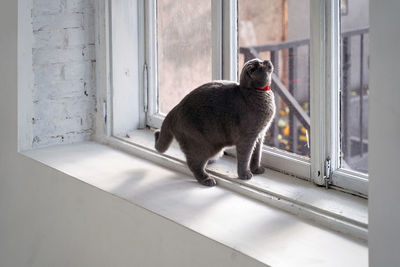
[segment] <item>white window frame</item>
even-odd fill
[[[147,126],[158,128],[162,125],[163,115],[157,112],[157,67],[156,16],[156,0],[146,0],[131,1],[131,6],[125,6],[117,1],[105,0],[99,2],[98,22],[99,40],[96,46],[97,54],[105,60],[98,60],[97,66],[100,72],[108,75],[97,75],[98,93],[98,117],[96,121],[96,139],[102,142],[110,143],[130,131]],[[340,26],[340,16],[339,2],[334,0],[310,0],[310,22],[311,26],[310,43],[310,64],[311,148],[311,157],[307,158],[270,147],[263,147],[262,165],[305,179],[319,185],[325,185],[367,197],[368,175],[339,168],[340,143],[339,134],[339,96],[340,74],[339,70],[340,60]],[[237,0],[213,1],[212,6],[212,79],[237,80]],[[114,12],[128,12],[131,7],[131,12],[137,12],[137,21],[118,25],[113,24]],[[127,98],[131,100],[131,105],[126,105],[120,110],[116,110],[114,103]],[[330,158],[330,175],[326,176],[326,158]],[[119,61],[127,65],[122,70],[115,67]],[[127,55],[120,52],[130,48],[133,52]],[[125,42],[111,42],[121,37]],[[130,76],[126,73],[136,73],[137,77]]]
[[[340,168],[340,93],[340,35],[340,5],[339,1],[331,0],[310,0],[310,18],[311,22],[310,41],[310,78],[311,84],[310,93],[311,99],[310,103],[311,123],[311,176],[314,183],[334,187],[346,191],[364,196],[368,196],[368,175],[358,172],[346,169]],[[328,158],[330,167],[327,176],[326,172]]]

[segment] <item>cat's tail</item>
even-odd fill
[[[163,153],[167,150],[172,142],[173,138],[173,135],[171,131],[172,116],[169,113],[164,120],[161,129],[161,131],[158,130],[154,133],[155,137],[155,147],[158,152]]]

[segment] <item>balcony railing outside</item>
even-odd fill
[[[366,134],[365,129],[369,129],[364,124],[364,103],[367,98],[366,89],[369,86],[364,82],[365,68],[364,70],[365,62],[365,37],[369,31],[369,27],[345,32],[342,33],[342,49],[343,59],[342,68],[342,100],[341,106],[342,118],[342,127],[341,131],[343,159],[350,162],[353,157],[357,157],[362,158],[368,150],[368,140],[365,138]],[[358,135],[353,135],[350,130],[352,126],[350,121],[351,107],[351,101],[354,97],[352,96],[352,89],[350,84],[352,55],[352,45],[356,45],[359,46],[359,58],[360,62],[359,75],[359,86],[356,91],[357,95],[355,97],[358,97],[359,108]],[[351,38],[355,36],[359,36],[359,42],[356,43],[357,39]]]
[[[342,32],[341,38],[343,53],[341,68],[342,93],[341,114],[342,119],[341,140],[343,150],[344,160],[350,160],[350,157],[359,156],[363,156],[368,149],[368,142],[365,136],[364,130],[366,125],[363,125],[365,90],[364,78],[365,72],[364,67],[365,57],[364,53],[365,45],[365,36],[369,31],[369,27],[360,29]],[[276,44],[261,45],[246,47],[240,47],[239,52],[244,55],[244,62],[254,58],[259,58],[259,54],[263,52],[269,52],[271,60],[275,67],[275,72],[272,77],[272,86],[274,91],[279,95],[281,99],[289,108],[289,135],[289,151],[302,154],[308,154],[299,150],[298,144],[299,136],[297,125],[298,121],[310,133],[310,118],[308,112],[304,110],[296,99],[297,67],[297,57],[299,49],[304,46],[309,52],[309,39],[303,39],[301,40],[289,41]],[[351,72],[351,53],[352,37],[359,37],[360,65],[359,71],[360,85],[358,92],[360,113],[359,114],[359,131],[358,136],[351,136],[349,115],[350,109],[350,100],[355,97],[351,94],[350,82]],[[280,67],[279,53],[287,50],[288,56],[288,88],[281,82],[278,76]],[[279,129],[278,124],[280,117],[279,110],[270,130],[272,143],[275,147],[279,147],[278,140]],[[276,96],[276,101],[279,101]],[[276,106],[279,107],[279,102]]]

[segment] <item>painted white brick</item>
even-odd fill
[[[42,139],[41,140],[39,136],[35,136],[32,144],[33,148],[45,147],[48,146],[66,143],[70,144],[90,140],[91,134],[92,134],[92,130],[88,130],[86,131],[76,132],[70,133],[66,133],[53,136],[46,136]]]
[[[35,86],[39,85],[48,84],[56,81],[60,81],[64,80],[64,65],[62,64],[52,64],[54,65],[38,66],[34,66],[33,70],[34,72],[34,84]]]
[[[38,101],[34,103],[35,108],[33,118],[38,121],[41,120],[48,120],[50,124],[54,125],[57,127],[60,120],[79,117],[84,117],[91,116],[91,114],[94,114],[95,100],[91,97],[77,97],[73,98],[46,99]],[[67,131],[69,129],[64,129]]]
[[[93,29],[84,29],[76,28],[74,29],[67,29],[66,31],[67,45],[71,47],[74,46],[81,46],[89,44],[94,44],[95,40],[95,35]]]
[[[83,116],[83,114],[89,115],[90,114],[94,114],[96,99],[92,97],[88,96],[89,97],[83,96],[75,100],[77,101],[71,101],[65,102],[65,108],[67,112],[71,117],[74,116]]]
[[[94,82],[84,82],[84,95],[88,97],[93,97],[91,98],[96,99],[96,83]]]
[[[65,80],[83,80],[93,82],[95,81],[95,62],[86,61],[84,62],[76,62],[65,65],[64,72],[64,76]]]
[[[71,133],[75,132],[76,133],[80,132],[84,130],[89,130],[91,127],[92,122],[91,119],[89,119],[78,117],[75,117],[71,118],[67,118],[59,120],[58,121],[56,127],[53,132],[47,132],[47,134],[54,135],[58,135],[66,133]]]
[[[74,107],[67,107],[64,105],[59,105],[59,102],[54,105],[39,105],[36,109],[41,109],[45,108],[50,110],[52,113],[61,115],[61,117],[57,117],[51,116],[50,112],[43,113],[41,117],[40,114],[35,114],[32,121],[33,125],[33,136],[36,137],[38,144],[42,143],[46,141],[46,139],[51,139],[57,136],[64,136],[67,134],[72,135],[76,134],[77,135],[84,133],[92,133],[93,130],[94,116],[88,113],[86,114],[74,114],[71,116],[67,116],[70,114],[66,114],[63,109],[68,108],[72,109]]]
[[[95,60],[95,45],[87,45],[82,48],[78,47],[60,49],[58,48],[54,48],[43,49],[41,48],[37,49],[33,49],[33,60],[34,64],[48,64],[65,63],[76,62],[91,61]]]
[[[83,15],[83,28],[87,29],[90,28],[94,28],[95,22],[94,9],[88,9]]]
[[[32,16],[36,16],[50,14],[55,14],[60,12],[61,10],[61,0],[33,0]]]
[[[57,144],[78,142],[90,139],[93,132],[96,103],[96,86],[95,79],[96,61],[95,57],[94,0],[33,0],[32,19],[34,42],[32,51],[33,57],[33,70],[34,74],[32,127],[34,136],[32,142],[34,148]]]
[[[35,87],[41,88],[41,90],[50,92],[50,90],[46,87],[54,83],[59,82],[67,81],[72,82],[85,82],[90,86],[95,83],[95,62],[77,62],[66,64],[60,64],[42,65],[34,67],[34,83]],[[65,89],[68,91],[68,88]]]
[[[49,83],[42,83],[34,85],[33,99],[35,100],[48,99],[55,100],[63,98],[70,98],[81,97],[85,96],[85,88],[83,80],[74,80],[72,81],[53,81]]]
[[[33,48],[42,48],[46,47],[53,48],[61,48],[66,47],[68,42],[68,38],[67,34],[65,30],[61,30],[59,31],[41,31],[35,32],[34,37],[34,43]]]
[[[39,131],[45,131],[49,130],[56,129],[59,120],[72,117],[66,113],[65,107],[60,100],[41,99],[34,102],[34,111],[32,116],[34,124],[34,130],[36,129]],[[44,123],[48,123],[49,127],[42,130]],[[40,125],[39,123],[40,120]]]
[[[67,11],[74,12],[84,12],[88,9],[94,9],[94,0],[66,0],[65,4],[65,8]]]
[[[91,44],[87,45],[87,46],[83,48],[83,55],[85,60],[91,60],[91,61],[95,60],[96,57],[95,52],[95,46],[94,44]]]
[[[88,40],[88,44],[90,45],[94,45],[95,43],[95,35],[96,37],[95,33],[96,29],[95,31],[95,25],[91,26],[90,26],[84,29],[87,31],[89,37]]]
[[[46,15],[33,17],[32,26],[33,24],[33,30],[35,31],[52,30],[56,30],[72,28],[82,28],[83,24],[83,14],[77,13],[59,13],[61,14],[50,15]]]
[[[53,82],[46,84],[42,84],[34,86],[33,95],[33,101],[39,101],[45,99],[52,100],[60,102],[62,101],[69,102],[76,101],[73,99],[80,98],[92,98],[96,96],[95,87],[95,83],[89,82],[82,80],[74,80],[72,81],[65,81]]]
[[[56,137],[61,137],[59,141],[65,141],[67,140],[62,140],[65,136],[69,135],[70,136],[83,133],[91,133],[92,131],[91,126],[93,122],[91,118],[88,119],[84,118],[77,117],[73,118],[68,118],[62,119],[58,121],[57,125],[49,123],[49,120],[37,120],[34,125],[37,126],[35,131],[33,132],[33,136],[37,136],[42,142],[47,139],[58,138]],[[40,129],[47,129],[44,131]],[[39,140],[36,142],[39,143]],[[67,131],[64,129],[68,129]]]
[[[84,54],[84,49],[77,47],[75,48],[69,48],[61,49],[55,48],[41,49],[43,48],[37,49],[33,49],[33,64],[47,64],[64,63],[80,61],[85,61],[88,56]]]

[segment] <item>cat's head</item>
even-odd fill
[[[240,85],[247,88],[262,88],[266,86],[271,84],[271,75],[274,69],[271,61],[267,60],[262,61],[262,60],[256,58],[246,62],[242,70],[240,77]]]

